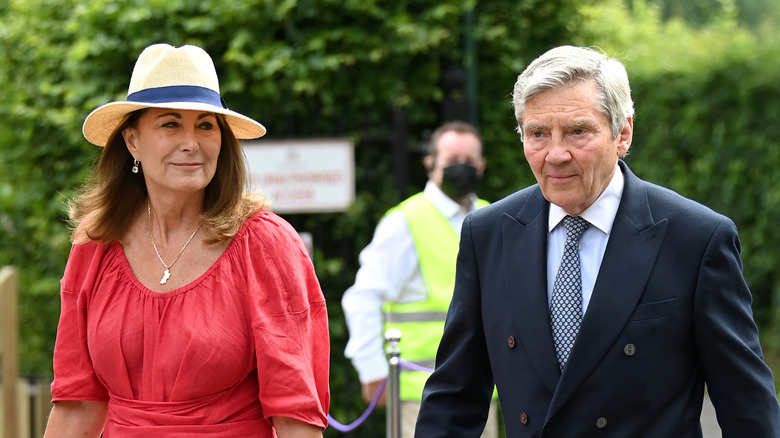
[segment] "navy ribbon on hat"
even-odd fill
[[[132,102],[149,103],[188,102],[193,102],[204,103],[227,109],[225,102],[219,93],[211,89],[203,87],[190,85],[178,85],[174,86],[157,87],[137,91],[128,95],[127,100]]]

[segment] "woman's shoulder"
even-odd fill
[[[71,240],[74,245],[89,243],[89,242],[96,243],[90,236],[90,232],[94,224],[93,223],[97,215],[97,211],[91,211],[78,221],[71,220],[72,227]]]
[[[263,310],[258,310],[259,314],[276,313],[281,314],[309,308],[312,304],[325,302],[312,263],[309,250],[300,235],[284,218],[269,210],[263,210],[255,213],[247,219],[236,237],[242,240],[234,246],[241,256],[241,263],[246,266],[249,284],[257,287],[249,287],[250,300],[264,303]]]
[[[280,216],[272,211],[265,208],[254,213],[246,219],[239,233],[243,232],[263,239],[264,241],[280,239],[285,239],[291,235],[297,235],[297,233],[290,223]]]
[[[88,277],[94,277],[99,270],[100,265],[106,254],[112,246],[112,244],[102,244],[89,239],[79,242],[75,242],[72,246],[61,282],[61,287],[64,292],[76,292]]]
[[[279,257],[291,260],[302,258],[309,259],[309,251],[301,236],[288,221],[272,211],[265,209],[256,212],[246,219],[235,239],[241,241],[236,246],[255,255],[262,254],[275,258]]]

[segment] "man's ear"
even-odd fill
[[[627,154],[632,142],[633,130],[633,117],[628,117],[622,131],[618,134],[618,156],[622,157]]]
[[[433,170],[435,166],[435,160],[433,156],[431,155],[426,155],[423,159],[423,164],[426,171],[429,172],[433,171]]]

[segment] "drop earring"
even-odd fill
[[[139,164],[140,164],[138,160],[134,159],[133,165],[131,171],[133,172],[131,173],[137,174],[139,170]]]

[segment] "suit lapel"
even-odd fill
[[[626,324],[640,299],[653,267],[666,231],[668,223],[665,219],[655,224],[650,211],[644,183],[631,173],[621,161],[620,166],[626,176],[624,191],[593,291],[592,297],[582,323],[580,331],[562,376],[548,412],[549,417],[568,400],[578,387],[598,365]]]
[[[504,290],[506,294],[503,302],[510,306],[515,326],[522,345],[534,370],[552,394],[556,389],[560,375],[554,348],[548,310],[546,269],[547,231],[549,205],[537,187],[515,217],[505,214],[502,218],[503,256]]]

